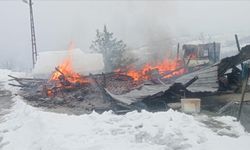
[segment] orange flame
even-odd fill
[[[57,70],[53,72],[51,76],[50,81],[53,80],[59,80],[59,77],[63,74],[67,80],[71,83],[84,83],[88,82],[88,80],[84,78],[84,77],[77,73],[73,70],[72,59],[72,52],[73,46],[72,48],[72,43],[71,43],[68,53],[67,57],[64,60],[57,68]]]
[[[164,78],[170,78],[172,77],[181,75],[185,73],[187,69],[183,68],[182,69],[183,64],[184,63],[177,59],[175,60],[165,60],[161,62],[156,64],[157,65],[146,64],[140,69],[135,69],[133,66],[129,68],[127,72],[125,72],[125,74],[131,77],[136,81],[141,80],[147,80],[151,78],[151,74],[155,71],[157,71],[161,77],[162,76]],[[115,71],[120,71],[120,69],[119,69]]]

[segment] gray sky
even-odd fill
[[[149,0],[145,1],[81,1],[59,0],[50,1],[34,0],[34,11],[38,51],[57,50],[66,49],[71,40],[75,42],[78,47],[84,50],[88,49],[95,35],[95,29],[102,28],[105,23],[109,30],[114,32],[115,36],[123,40],[131,47],[139,47],[151,41],[165,39],[172,37],[184,35],[195,35],[202,32],[212,34],[225,33],[243,31],[250,32],[250,21],[249,17],[250,11],[250,1],[152,1]],[[31,66],[31,48],[30,37],[29,14],[28,6],[20,0],[12,0],[6,1],[0,0],[0,17],[1,21],[0,30],[0,47],[1,55],[0,64],[9,60],[25,68]]]

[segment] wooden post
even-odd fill
[[[216,55],[216,43],[214,41],[213,44],[214,52],[213,50],[214,58],[213,60],[215,64],[216,60],[217,62]]]
[[[177,49],[177,60],[179,60],[179,50],[180,44],[178,42]]]
[[[240,46],[237,34],[235,34],[235,38],[237,46],[238,51],[240,52]]]
[[[103,87],[106,88],[106,77],[104,73],[102,71],[103,81]]]
[[[235,38],[238,51],[239,53],[241,50],[238,38],[237,34],[235,34]],[[243,63],[241,63],[241,67],[243,70]]]
[[[237,119],[238,122],[240,119],[241,114],[242,110],[243,103],[245,95],[245,92],[247,87],[249,75],[249,65],[243,65],[243,73],[242,71],[243,77],[242,89],[241,96],[241,100],[239,109]]]

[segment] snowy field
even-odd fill
[[[131,112],[125,115],[116,115],[111,112],[106,112],[102,114],[93,113],[88,115],[74,116],[76,115],[59,114],[51,112],[46,112],[40,109],[28,105],[18,96],[12,96],[13,105],[7,114],[1,118],[0,129],[0,149],[5,150],[119,150],[183,150],[233,150],[237,149],[244,150],[249,150],[250,144],[250,134],[244,131],[243,127],[231,117],[210,117],[201,114],[193,116],[171,110],[164,112],[152,113],[144,111],[140,112]],[[7,75],[11,74],[19,76],[25,75],[21,73],[14,73],[7,70],[0,70],[0,80],[2,84],[1,88],[11,90],[14,94],[18,90],[7,85],[8,81]]]

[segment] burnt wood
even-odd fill
[[[220,63],[218,65],[219,69],[218,67],[218,77],[223,76],[225,72],[229,69],[234,67],[235,66],[236,66],[249,59],[250,59],[250,45],[246,45],[248,46],[243,47],[239,53],[237,55],[229,57],[222,59]]]

